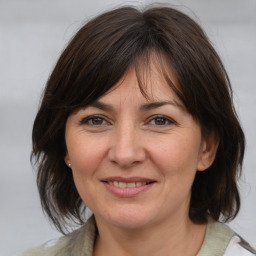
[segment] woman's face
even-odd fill
[[[65,134],[67,149],[65,160],[68,165],[70,162],[76,187],[82,199],[95,215],[97,221],[123,228],[138,228],[156,224],[162,221],[175,221],[177,217],[188,218],[191,187],[197,170],[204,170],[212,163],[207,157],[209,143],[202,138],[199,125],[187,111],[159,73],[153,68],[151,72],[150,82],[145,89],[150,99],[147,99],[141,94],[134,69],[129,70],[120,84],[104,95],[91,105],[70,115],[67,121]]]

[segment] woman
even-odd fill
[[[240,173],[244,151],[244,135],[232,104],[232,92],[228,77],[221,61],[202,30],[191,18],[172,8],[152,8],[142,12],[132,7],[124,7],[103,14],[90,21],[79,30],[60,57],[47,83],[40,108],[36,117],[33,129],[33,155],[38,165],[37,182],[43,208],[59,231],[68,234],[52,244],[29,250],[21,255],[72,255],[76,256],[85,255],[200,255],[255,255],[255,251],[233,231],[219,221],[225,222],[234,218],[239,211],[240,201],[236,180]],[[82,226],[75,231],[68,233],[68,224],[72,221]],[[86,206],[94,214],[86,221],[84,216]]]

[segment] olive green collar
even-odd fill
[[[198,256],[219,256],[223,255],[231,239],[235,234],[235,232],[227,226],[221,223],[214,221],[210,219],[208,222],[205,237],[202,245],[197,255]]]

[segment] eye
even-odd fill
[[[162,126],[170,125],[175,123],[174,121],[169,118],[168,118],[164,116],[156,116],[152,118],[151,118],[148,123],[151,125]]]
[[[85,118],[80,121],[80,124],[92,126],[99,126],[108,125],[108,123],[105,119],[104,117],[96,115],[92,115],[94,116],[90,116]]]

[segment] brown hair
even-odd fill
[[[105,13],[95,18],[83,26],[77,33],[68,45],[60,57],[47,83],[39,110],[35,119],[32,136],[33,140],[33,150],[32,155],[38,166],[37,183],[43,208],[57,228],[63,232],[68,220],[72,220],[80,224],[84,223],[83,214],[85,207],[76,189],[70,169],[65,165],[64,158],[66,151],[65,138],[64,134],[67,117],[74,111],[91,103],[101,96],[120,80],[129,67],[134,64],[138,71],[141,64],[138,60],[144,55],[150,55],[153,51],[164,56],[175,75],[179,86],[175,87],[167,74],[165,76],[167,81],[191,114],[200,124],[203,132],[214,131],[219,138],[219,145],[214,163],[206,171],[197,173],[193,184],[189,214],[192,221],[202,223],[207,221],[209,215],[216,221],[222,216],[225,221],[234,218],[238,212],[240,205],[240,199],[236,181],[242,165],[245,144],[244,135],[239,123],[232,101],[232,91],[228,76],[219,57],[199,25],[186,15],[177,10],[168,7],[150,8],[142,12],[132,7],[123,7]]]

